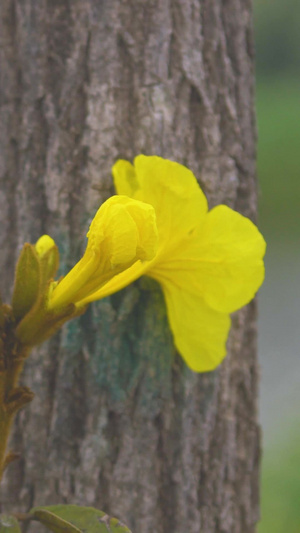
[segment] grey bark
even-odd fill
[[[24,241],[33,242],[44,232],[54,237],[60,247],[62,272],[74,264],[84,250],[84,238],[89,221],[102,201],[113,193],[110,167],[119,156],[128,159],[139,153],[158,154],[185,164],[195,172],[212,206],[222,202],[255,219],[256,208],[255,151],[255,126],[253,96],[253,57],[251,0],[1,0],[0,173],[0,258],[2,294],[8,299],[13,281],[13,266]],[[9,468],[2,493],[2,510],[26,510],[32,505],[68,502],[96,506],[123,519],[136,533],[254,533],[258,514],[259,427],[257,421],[256,311],[254,302],[234,315],[226,359],[219,370],[205,375],[192,374],[175,353],[159,286],[145,278],[118,294],[91,306],[85,316],[65,326],[60,334],[33,353],[27,364],[24,380],[36,393],[36,399],[18,418],[12,445],[22,454],[22,459]]]

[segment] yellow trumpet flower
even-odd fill
[[[156,220],[154,208],[150,205],[125,196],[120,195],[111,197],[100,207],[91,224],[87,235],[88,239],[87,247],[83,257],[61,281],[51,283],[47,309],[52,310],[61,308],[71,303],[81,307],[94,300],[98,299],[98,290],[112,278],[121,272],[129,268],[137,261],[149,261],[155,256],[157,248],[157,233]]]
[[[223,204],[208,211],[207,201],[192,172],[182,165],[154,156],[138,155],[133,164],[123,160],[117,161],[112,170],[117,193],[155,207],[158,232],[158,253],[145,261],[137,260],[123,272],[116,274],[91,295],[85,296],[80,289],[77,294],[83,298],[77,305],[81,305],[116,292],[144,274],[156,279],[162,287],[167,307],[168,316],[176,347],[190,368],[197,372],[211,371],[220,364],[226,353],[226,342],[231,323],[229,315],[249,302],[254,296],[264,279],[264,265],[265,241],[256,227],[250,220]]]

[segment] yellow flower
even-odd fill
[[[198,372],[210,371],[220,364],[226,353],[226,342],[230,326],[230,314],[249,302],[254,296],[264,278],[263,258],[265,251],[265,241],[254,224],[248,219],[223,204],[208,211],[207,201],[192,172],[182,165],[154,156],[141,155],[135,158],[133,166],[128,161],[120,160],[113,166],[113,174],[117,193],[122,194],[151,205],[155,208],[158,231],[158,252],[152,260],[142,262],[137,261],[125,271],[116,275],[92,295],[93,300],[102,298],[121,289],[145,273],[155,279],[161,284],[166,301],[168,316],[177,349],[191,369]],[[81,306],[91,300],[89,297],[82,297]]]
[[[111,197],[100,207],[91,224],[87,235],[88,239],[87,247],[83,257],[61,281],[51,283],[48,305],[48,310],[55,310],[71,304],[81,307],[98,298],[97,291],[116,275],[132,266],[137,260],[141,261],[150,260],[155,256],[157,248],[157,232],[155,212],[152,206],[128,197],[120,195]],[[42,241],[41,245],[49,243]]]

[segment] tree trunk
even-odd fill
[[[118,157],[132,159],[137,153],[156,154],[183,163],[195,172],[211,206],[222,202],[255,219],[256,209],[255,152],[255,124],[253,100],[253,56],[251,0],[1,0],[1,42],[0,255],[2,293],[8,300],[13,280],[13,265],[24,241],[35,242],[42,233],[48,233],[57,241],[61,255],[61,272],[65,272],[83,253],[88,224],[99,205],[114,192],[110,168]],[[32,405],[20,412],[12,445],[23,457],[9,468],[2,491],[2,510],[18,509],[24,511],[34,505],[70,502],[95,506],[121,518],[136,533],[254,533],[258,514],[259,428],[257,418],[256,310],[253,303],[234,315],[226,360],[216,372],[200,375],[190,372],[174,351],[162,294],[157,284],[145,278],[117,294],[90,306],[86,314],[65,326],[59,335],[33,353],[26,367],[24,382],[37,393]]]

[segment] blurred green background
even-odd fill
[[[300,215],[300,8],[300,0],[254,0],[254,14],[256,46],[257,87],[256,92],[258,131],[258,170],[260,193],[259,222],[268,244],[266,263],[266,280],[259,297],[260,316],[259,321],[259,350],[262,376],[260,406],[263,435],[262,490],[261,517],[258,533],[300,533]]]

